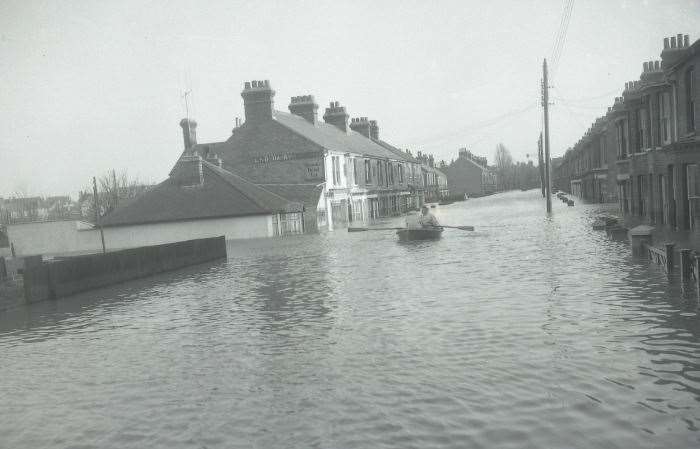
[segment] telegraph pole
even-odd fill
[[[545,169],[545,180],[546,200],[547,214],[551,213],[552,209],[551,202],[551,187],[550,164],[549,124],[548,105],[549,105],[548,92],[549,87],[548,82],[547,62],[545,57],[543,64],[542,100],[542,104],[544,109],[544,147]]]
[[[99,223],[98,194],[96,180],[93,176],[93,191],[94,199],[95,221],[95,225],[98,226],[100,232],[102,248],[103,254],[106,253],[105,243],[103,229]]]
[[[545,179],[544,157],[543,152],[542,134],[541,132],[538,141],[538,165],[540,178],[541,192],[543,198],[546,198]]]

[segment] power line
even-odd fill
[[[449,134],[441,134],[441,137],[432,136],[423,140],[416,141],[418,145],[427,145],[441,142],[468,132],[476,131],[496,125],[504,120],[527,112],[537,107],[537,101],[518,109],[512,110],[508,112],[481,122],[467,126]]]
[[[555,35],[552,51],[551,62],[552,62],[550,70],[552,76],[555,74],[562,54],[567,35],[569,25],[574,3],[574,0],[566,0],[566,1],[557,32]]]

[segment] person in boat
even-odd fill
[[[428,206],[423,205],[421,209],[421,215],[419,218],[419,223],[422,228],[431,228],[440,227],[439,223],[435,216],[429,210]]]

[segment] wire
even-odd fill
[[[449,134],[441,134],[442,137],[438,138],[434,136],[415,142],[418,145],[425,145],[433,143],[438,143],[471,131],[476,131],[493,126],[501,122],[505,119],[519,115],[529,111],[537,107],[537,102],[531,103],[519,109],[512,110],[501,115],[490,118],[490,119],[467,126]]]
[[[557,69],[563,50],[566,39],[571,16],[573,10],[574,0],[566,0],[566,1],[557,32],[555,35],[554,41],[551,53],[551,58],[550,79],[553,79]]]

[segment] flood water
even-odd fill
[[[437,208],[436,216],[445,224],[477,226],[475,232],[446,230],[441,241],[399,244],[392,231],[327,234],[229,244],[229,259],[74,297],[12,310],[0,316],[0,447],[7,448],[465,448],[700,448],[700,322],[696,292],[668,279],[660,267],[632,257],[627,243],[613,241],[589,226],[601,206],[581,205],[571,208],[554,199],[554,216],[546,218],[538,191],[508,193]]]

